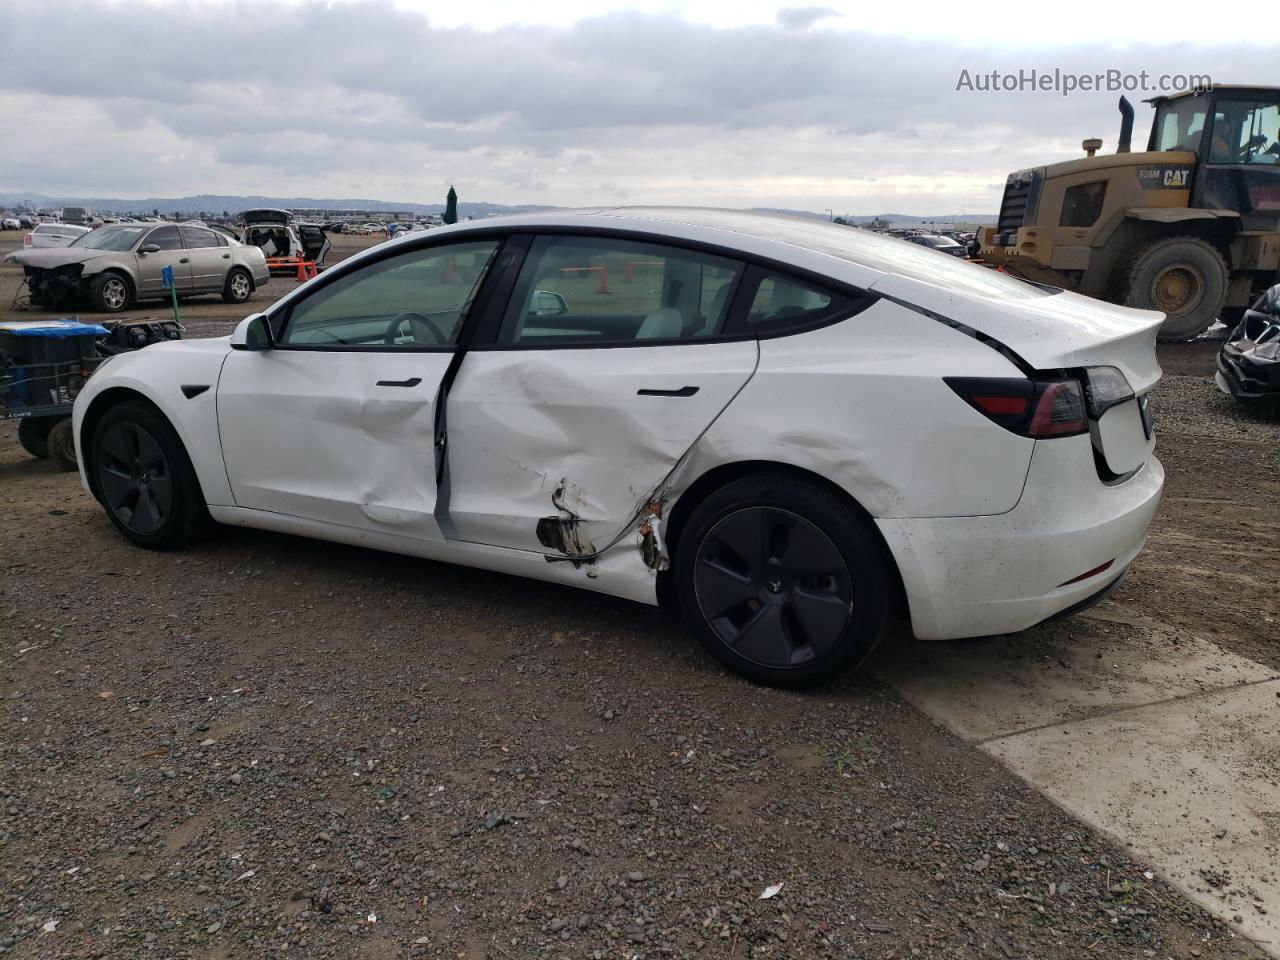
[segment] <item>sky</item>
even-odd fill
[[[1080,140],[1097,135],[1113,151],[1119,124],[1118,91],[980,90],[991,71],[1084,74],[1208,75],[1218,82],[1266,83],[1280,45],[1269,30],[1238,36],[1243,25],[1267,22],[1270,7],[1241,1],[1217,19],[1201,4],[1124,5],[1096,0],[986,8],[956,2],[779,4],[747,0],[521,0],[29,0],[0,0],[0,192],[128,198],[230,193],[439,203],[452,183],[463,200],[559,206],[650,203],[937,215],[995,213],[1006,174],[1029,165],[1081,156]],[[1138,111],[1135,145],[1145,142],[1150,91],[1129,93]]]

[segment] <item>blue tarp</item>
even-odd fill
[[[6,334],[21,337],[66,338],[84,336],[105,336],[109,331],[101,325],[81,322],[77,319],[48,319],[50,320],[0,322],[0,335]]]

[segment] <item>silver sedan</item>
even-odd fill
[[[190,225],[117,224],[101,227],[79,237],[67,248],[22,250],[6,258],[23,266],[32,302],[39,306],[55,306],[86,301],[101,312],[118,312],[138,300],[170,297],[169,282],[180,296],[220,292],[225,301],[238,304],[249,299],[255,288],[270,279],[265,257],[259,248],[243,244],[213,230]]]

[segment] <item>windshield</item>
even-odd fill
[[[139,226],[109,226],[96,229],[77,238],[71,245],[75,247],[120,252],[131,249],[145,229]]]
[[[1163,104],[1157,110],[1152,147],[1156,151],[1171,151],[1176,150],[1197,151],[1204,127],[1208,101],[1203,97],[1190,97]]]

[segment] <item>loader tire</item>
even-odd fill
[[[1115,275],[1114,299],[1123,305],[1164,312],[1167,318],[1159,329],[1158,338],[1163,341],[1184,341],[1196,338],[1213,324],[1225,305],[1230,273],[1223,257],[1210,243],[1192,236],[1175,236],[1152,240],[1135,247],[1120,264]]]

